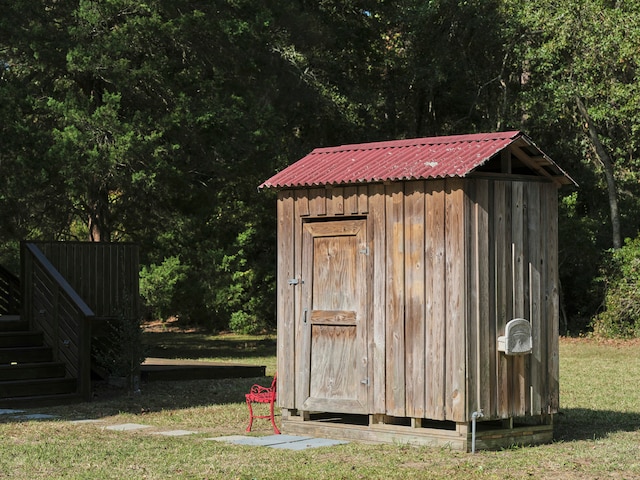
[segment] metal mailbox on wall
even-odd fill
[[[505,353],[507,355],[516,355],[531,354],[533,346],[531,328],[530,322],[522,318],[518,318],[510,321],[506,324],[505,331],[505,336],[498,336],[498,350]]]

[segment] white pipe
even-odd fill
[[[473,412],[472,417],[472,445],[471,454],[475,453],[476,431],[476,424],[477,418],[482,417],[483,417],[482,409],[477,411]]]

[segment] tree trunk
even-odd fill
[[[586,124],[590,140],[603,167],[608,189],[608,194],[612,231],[613,248],[617,249],[621,248],[622,244],[620,228],[620,215],[618,207],[616,188],[613,165],[610,157],[599,138],[598,133],[581,98],[576,96],[576,102],[579,112]]]
[[[109,225],[109,204],[108,193],[102,189],[98,189],[98,191],[93,195],[89,205],[89,216],[88,221],[89,241],[94,242],[111,242],[111,233]]]

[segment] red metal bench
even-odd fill
[[[281,434],[280,430],[276,426],[274,415],[274,406],[276,399],[276,395],[277,373],[273,379],[271,387],[266,387],[256,384],[253,385],[249,393],[245,394],[246,400],[250,415],[249,424],[246,431],[250,433],[254,419],[270,419],[276,434]],[[254,403],[269,404],[270,411],[269,415],[254,415],[252,404]]]

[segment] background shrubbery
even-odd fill
[[[640,337],[640,236],[633,239],[627,239],[624,246],[619,249],[607,253],[608,261],[603,268],[603,275],[601,280],[605,287],[605,295],[603,305],[603,311],[595,316],[592,324],[593,332],[596,336],[609,337]]]

